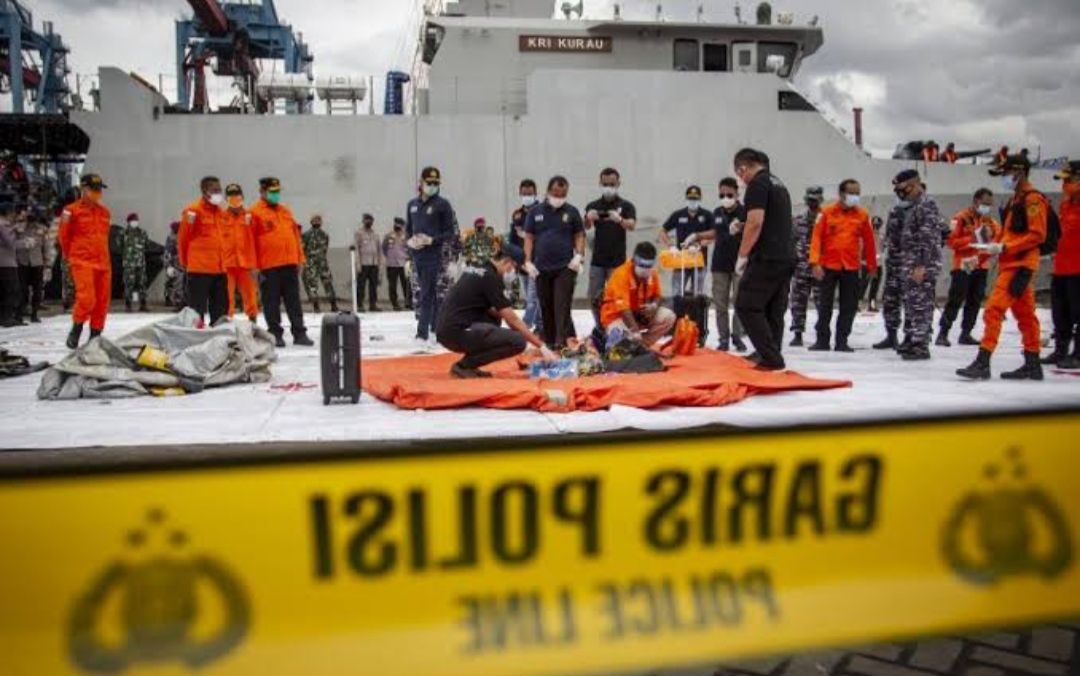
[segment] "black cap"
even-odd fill
[[[702,192],[700,186],[693,185],[688,187],[686,191],[686,198],[691,199],[700,200],[702,196]]]
[[[372,214],[368,213],[363,213],[361,219],[363,221],[370,221],[374,222],[374,218]]]
[[[1021,154],[1009,155],[1001,164],[988,171],[989,175],[994,176],[1000,176],[1009,171],[1021,169],[1027,172],[1031,170],[1031,162],[1027,157]]]
[[[279,191],[281,188],[281,184],[279,179],[275,177],[264,177],[259,180],[260,189],[267,191]]]
[[[80,186],[93,190],[98,190],[107,189],[108,187],[103,181],[102,177],[95,173],[89,173],[82,176],[80,180]]]
[[[393,222],[395,227],[404,227],[405,223],[404,219],[400,217],[394,217]]]
[[[824,189],[820,186],[810,186],[806,188],[805,195],[808,198],[814,198],[822,200],[824,195]]]
[[[893,185],[897,185],[915,179],[919,178],[919,174],[917,170],[913,169],[907,169],[897,174],[893,180]]]
[[[243,196],[243,190],[241,186],[236,183],[231,183],[226,186],[225,191],[225,196]]]
[[[524,251],[519,247],[515,245],[507,243],[504,243],[501,248],[502,253],[511,259],[519,267],[524,266],[525,262],[525,258]]]
[[[1067,163],[1065,167],[1060,170],[1055,176],[1055,179],[1059,180],[1063,180],[1071,178],[1080,177],[1080,160],[1074,160]]]
[[[434,167],[425,167],[421,174],[421,180],[425,182],[437,183],[441,183],[441,174],[438,168]]]

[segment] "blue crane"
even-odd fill
[[[17,0],[0,0],[0,72],[11,92],[13,113],[25,113],[26,94],[30,92],[34,113],[59,113],[66,109],[71,92],[67,82],[67,48],[59,35],[53,32],[51,22],[44,22],[43,32],[37,32],[33,26],[32,13]],[[31,60],[24,63],[24,52],[37,52],[37,65]]]
[[[292,27],[279,19],[273,0],[262,0],[254,3],[222,2],[215,0],[187,0],[194,13],[194,18],[176,21],[176,48],[179,108],[203,112],[209,111],[209,98],[206,90],[205,67],[212,62],[214,75],[237,77],[245,83],[246,92],[254,99],[255,85],[259,72],[257,59],[283,60],[285,73],[305,73],[311,78],[314,57],[302,37],[292,32]],[[256,102],[259,108],[264,111],[266,102]]]

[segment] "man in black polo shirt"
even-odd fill
[[[518,267],[524,263],[524,254],[517,246],[506,245],[489,260],[470,263],[464,266],[460,277],[448,294],[441,311],[436,333],[438,342],[452,352],[463,353],[463,358],[452,366],[450,372],[456,378],[488,378],[490,374],[479,369],[485,365],[519,355],[530,344],[540,349],[544,360],[554,360],[558,357],[546,347],[540,339],[528,329],[512,308],[507,289],[516,276]],[[504,320],[511,328],[503,328]]]
[[[659,239],[663,247],[681,247],[687,243],[687,239],[692,235],[698,236],[702,233],[713,230],[713,216],[702,205],[702,192],[699,186],[693,185],[688,187],[685,194],[686,206],[672,213],[663,226]],[[693,277],[677,270],[672,273],[672,296],[685,294],[687,285],[699,294],[703,294],[706,268],[703,267],[692,271]],[[707,248],[702,250],[705,261],[709,260]],[[672,230],[676,232],[676,240],[672,241],[669,234]]]
[[[569,339],[576,336],[571,314],[574,289],[577,277],[583,267],[585,243],[584,226],[579,210],[567,202],[569,186],[566,177],[556,176],[549,181],[545,202],[531,209],[526,219],[525,258],[525,271],[536,280],[541,309],[544,341],[551,348],[563,348]]]
[[[758,368],[764,370],[782,370],[786,365],[780,352],[790,279],[794,271],[794,255],[791,198],[782,181],[770,173],[768,155],[747,147],[736,154],[734,160],[735,175],[747,186],[744,200],[747,216],[735,270],[742,277],[736,303],[736,311],[758,355]]]
[[[528,212],[538,204],[536,183],[531,179],[525,178],[519,185],[519,195],[520,205],[511,214],[510,230],[506,241],[524,251],[525,229],[525,222]],[[542,326],[539,303],[535,280],[526,274],[520,280],[520,284],[525,300],[525,309],[523,320],[530,329],[539,332]]]
[[[717,315],[717,326],[719,337],[718,350],[727,352],[733,344],[737,352],[746,352],[746,347],[742,340],[744,331],[737,312],[734,319],[734,331],[732,331],[729,313],[737,297],[740,277],[734,273],[746,217],[746,209],[738,200],[738,184],[735,178],[725,177],[719,184],[719,206],[713,213],[713,230],[688,237],[688,242],[714,243],[715,247],[711,264],[712,280],[712,299]]]
[[[636,210],[633,204],[620,196],[621,176],[615,168],[605,168],[600,175],[601,198],[587,204],[584,225],[586,230],[595,229],[591,264],[589,274],[588,295],[596,323],[600,323],[599,309],[602,302],[607,281],[615,270],[626,261],[626,233],[636,228]]]

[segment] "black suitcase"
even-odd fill
[[[360,401],[360,360],[361,352],[360,341],[361,331],[359,317],[357,311],[356,286],[353,282],[353,312],[326,313],[322,318],[320,345],[320,355],[323,399],[326,406],[334,399],[350,399],[354,405]],[[355,247],[350,247],[350,254],[353,274],[352,281],[356,279],[356,258]]]
[[[692,276],[691,293],[687,294],[685,280],[686,270],[684,267],[681,271],[681,280],[679,293],[673,295],[673,308],[677,318],[688,317],[696,324],[699,330],[699,347],[704,347],[709,333],[708,324],[709,309],[711,304],[710,298],[702,294],[702,290],[697,288],[698,274],[693,270]]]

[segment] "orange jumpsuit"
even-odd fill
[[[188,274],[225,274],[222,229],[224,211],[201,198],[186,207],[181,214],[180,227],[178,235],[178,252],[181,265]]]
[[[235,313],[235,292],[239,287],[244,307],[244,313],[254,321],[259,311],[257,291],[253,273],[257,263],[253,229],[253,217],[245,208],[238,211],[226,209],[223,219],[222,235],[224,246],[224,263],[228,277],[228,314],[231,318]]]
[[[75,289],[75,300],[73,310],[73,322],[80,325],[89,320],[91,329],[100,332],[104,327],[109,308],[111,293],[111,262],[109,244],[111,217],[109,210],[102,204],[83,198],[65,207],[60,217],[59,240],[62,251],[68,262]]]
[[[953,252],[951,270],[956,271],[962,269],[962,261],[974,256],[978,258],[977,269],[984,270],[989,270],[992,256],[984,253],[980,253],[971,246],[977,242],[977,231],[984,227],[988,229],[989,235],[985,242],[1000,242],[1002,227],[992,216],[982,216],[972,207],[968,207],[955,215],[952,222],[953,228],[948,237],[947,245]]]
[[[1047,230],[1049,203],[1046,197],[1034,189],[1030,182],[1025,181],[1018,196],[1014,195],[1006,206],[1006,217],[1000,241],[1006,247],[998,259],[999,274],[984,312],[985,327],[981,347],[991,353],[996,349],[1006,311],[1011,310],[1017,321],[1022,334],[1025,352],[1038,354],[1040,350],[1040,325],[1036,314],[1034,276],[1039,267],[1040,257],[1039,247],[1046,238]],[[1031,272],[1031,280],[1018,296],[1013,296],[1009,289],[1016,274],[1025,269]],[[1016,209],[1022,209],[1026,215],[1027,227],[1023,232],[1015,231]]]
[[[839,203],[832,203],[822,208],[813,230],[810,248],[809,261],[812,266],[819,265],[828,270],[843,271],[859,271],[864,254],[868,270],[873,275],[877,269],[877,256],[875,239],[869,212],[861,206],[847,209]]]

